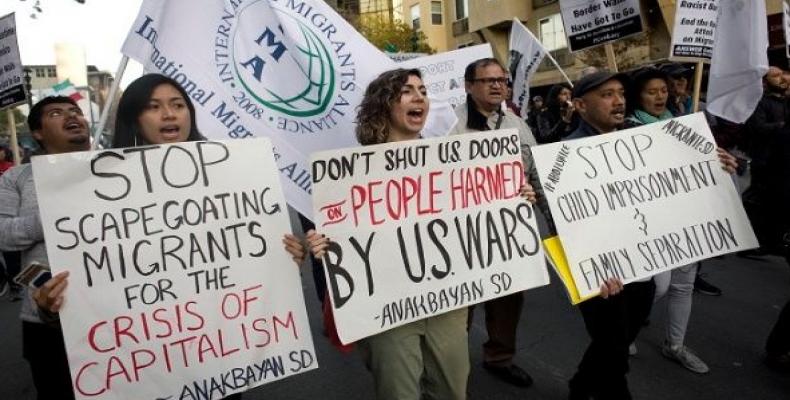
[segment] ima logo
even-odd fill
[[[285,11],[268,1],[261,0],[250,3],[236,13],[231,46],[232,65],[235,83],[253,99],[265,108],[292,118],[307,118],[320,116],[332,105],[337,91],[337,73],[331,48],[324,42],[320,29],[315,29],[315,18],[302,18],[306,3],[289,0]]]

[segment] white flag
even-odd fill
[[[768,36],[765,3],[761,1],[731,0],[722,0],[719,5],[719,15],[711,65],[707,99],[707,111],[732,122],[742,123],[750,117],[763,94],[762,79],[768,69],[767,51],[768,45]]]
[[[529,97],[529,81],[546,55],[546,51],[538,39],[518,20],[514,19],[511,30],[509,45],[509,68],[513,85],[513,101],[520,109],[522,118],[526,118],[528,112],[527,108]]]
[[[266,136],[272,140],[286,196],[290,205],[305,215],[311,215],[309,154],[315,151],[357,145],[354,133],[355,108],[360,102],[368,83],[381,72],[394,67],[394,63],[366,40],[349,24],[321,0],[256,1],[198,0],[145,0],[123,47],[124,54],[142,63],[146,70],[170,76],[182,85],[195,103],[198,123],[202,134],[213,139],[240,138]]]

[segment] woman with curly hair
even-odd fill
[[[367,366],[373,374],[376,398],[380,400],[423,399],[461,400],[466,398],[466,384],[470,369],[466,326],[467,309],[463,308],[414,322],[368,337],[359,343]],[[419,70],[396,69],[382,74],[370,83],[358,110],[356,134],[360,144],[369,145],[419,139],[421,131],[426,121],[429,103]],[[322,257],[329,241],[327,237],[310,230],[307,238],[314,256],[318,258]]]

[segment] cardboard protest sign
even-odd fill
[[[670,50],[670,59],[678,61],[699,61],[710,62],[712,54],[718,16],[718,0],[685,0],[676,2],[676,10]]]
[[[15,14],[12,13],[0,18],[0,109],[24,103],[26,99],[23,76],[24,70],[20,57],[16,31]]]
[[[184,143],[34,157],[33,169],[49,259],[53,272],[70,271],[65,303],[60,315],[77,399],[145,399],[168,398],[214,399],[303,372],[317,367],[298,271],[281,242],[290,225],[270,142],[266,138],[241,141]]]
[[[577,51],[614,41],[642,32],[643,26],[641,19],[639,0],[561,0],[560,4],[563,23],[568,45],[571,51]]]
[[[710,257],[756,247],[757,242],[731,178],[720,166],[713,137],[701,112],[632,129],[535,147],[533,151],[540,176],[579,296],[583,298],[596,293],[605,279],[616,276],[626,283],[644,278]]]
[[[347,343],[411,322],[549,283],[533,209],[519,194],[525,178],[517,130],[510,129],[322,152],[313,155],[314,212],[317,229],[333,241],[323,259],[335,319],[341,341]]]

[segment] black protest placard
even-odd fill
[[[642,32],[643,28],[638,0],[564,0],[560,2],[563,23],[569,49],[574,52],[615,41]]]

